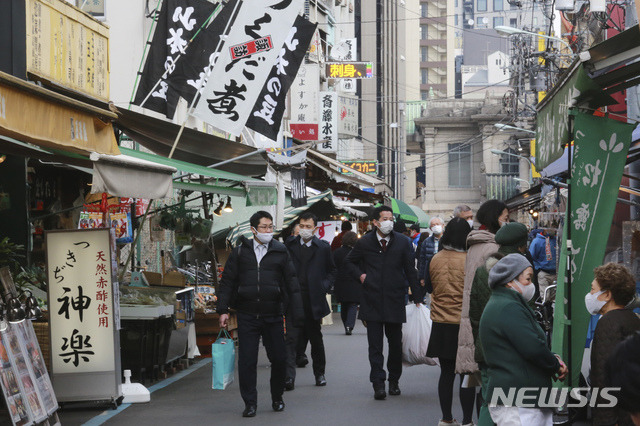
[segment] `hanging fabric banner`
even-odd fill
[[[597,117],[577,112],[574,123],[575,143],[571,177],[571,201],[570,222],[565,225],[565,229],[558,272],[558,286],[555,301],[566,300],[565,276],[567,257],[566,226],[571,226],[572,255],[571,266],[571,342],[567,341],[565,333],[568,325],[566,315],[567,306],[562,303],[556,303],[555,307],[552,349],[555,353],[566,355],[567,344],[572,346],[572,360],[563,358],[569,367],[573,385],[577,387],[590,317],[584,306],[584,296],[589,292],[594,276],[593,269],[602,264],[609,235],[610,228],[617,200],[618,190],[625,165],[634,126],[606,118]]]
[[[165,0],[159,15],[153,38],[133,103],[154,111],[164,114],[169,118],[173,117],[179,97],[179,93],[168,85],[167,79],[175,70],[178,57],[184,53],[189,41],[214,11],[215,5],[204,0]],[[141,105],[150,92],[152,92],[146,101]],[[160,84],[155,86],[160,79]],[[166,71],[167,75],[162,78]]]
[[[303,0],[273,0],[257,2],[242,2],[235,24],[231,29],[227,39],[194,111],[195,116],[223,131],[239,136],[253,108],[286,39],[298,13],[302,10]]]
[[[239,0],[232,0],[227,3],[206,28],[203,29],[188,47],[185,54],[176,64],[175,71],[168,76],[167,82],[171,90],[175,92],[190,104],[193,100],[198,90],[202,91],[206,84],[221,50],[216,48],[225,45],[220,43],[222,35],[228,33],[233,25],[237,14]]]
[[[307,51],[317,25],[310,22],[302,16],[298,16],[286,39],[274,66],[255,104],[247,122],[247,127],[267,137],[272,140],[276,140],[286,105],[286,96],[294,80]]]
[[[299,207],[307,205],[306,180],[305,178],[306,174],[306,169],[304,165],[300,167],[292,167],[291,172],[291,203],[292,207]]]

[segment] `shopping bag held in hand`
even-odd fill
[[[226,329],[222,329],[218,335],[218,337],[212,345],[212,362],[213,382],[212,387],[213,389],[222,390],[226,389],[234,380],[235,361],[235,346],[234,341],[230,336]],[[224,332],[225,337],[221,337]]]
[[[412,303],[406,306],[406,323],[403,328],[402,349],[403,363],[406,365],[416,365],[420,364],[437,365],[437,361],[431,358],[426,356],[430,338],[432,322],[430,318],[430,312],[428,308],[421,304],[418,306]]]

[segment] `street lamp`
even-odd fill
[[[494,126],[495,127],[500,131],[509,130],[513,130],[534,134],[537,132],[530,130],[526,129],[505,124],[499,123],[495,123]]]
[[[507,155],[517,157],[523,159],[525,159],[530,165],[530,171],[532,170],[534,165],[533,164],[530,158],[524,156],[509,152],[495,149],[491,149],[490,151],[492,154],[499,155]],[[528,183],[532,183],[530,179]]]
[[[501,35],[506,36],[517,34],[525,34],[532,35],[552,40],[558,41],[562,43],[571,51],[571,46],[564,40],[560,38],[532,32],[512,27],[506,26],[497,26],[493,28]]]

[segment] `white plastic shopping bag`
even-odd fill
[[[433,365],[437,365],[437,361],[431,358],[426,356],[430,338],[432,322],[430,318],[430,311],[426,306],[422,304],[418,306],[412,303],[406,306],[406,322],[403,328],[402,348],[403,358],[403,363],[408,366],[422,364]]]

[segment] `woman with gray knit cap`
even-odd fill
[[[533,312],[527,303],[533,297],[535,290],[531,281],[533,270],[528,260],[520,254],[509,254],[496,263],[489,273],[489,284],[492,289],[492,294],[481,317],[479,332],[489,376],[487,391],[489,411],[494,422],[498,425],[552,425],[552,410],[545,408],[506,407],[506,403],[513,403],[513,401],[502,401],[499,397],[494,401],[493,394],[498,388],[504,395],[509,395],[511,389],[515,389],[516,396],[521,388],[551,389],[551,378],[563,380],[569,371],[562,360],[548,349],[543,331],[536,321]],[[527,402],[539,402],[530,389],[527,393]]]

